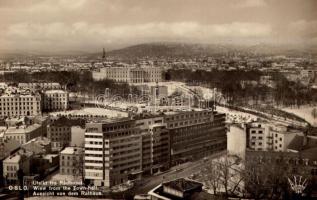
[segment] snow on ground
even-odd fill
[[[253,121],[255,121],[259,118],[256,116],[251,114],[238,111],[230,109],[225,107],[217,106],[216,109],[216,111],[221,113],[225,113],[227,114],[227,118],[226,121],[230,123],[243,123]]]
[[[303,118],[307,121],[313,126],[317,127],[317,118],[314,118],[311,113],[312,113],[312,111],[315,107],[317,110],[317,106],[301,106],[300,108],[294,107],[289,107],[283,108],[281,109],[287,112],[292,113],[298,116]]]
[[[160,86],[167,86],[168,90],[168,95],[170,95],[180,88],[180,86],[185,86],[186,84],[182,82],[179,82],[172,81],[168,82],[161,82],[157,84],[158,83],[152,82],[145,84],[150,87],[153,86],[159,85]],[[144,83],[140,84],[132,84],[135,85],[144,85]]]
[[[94,107],[96,108],[85,108],[78,110],[65,111],[55,112],[49,113],[52,115],[56,115],[60,114],[65,115],[71,114],[72,115],[88,115],[101,116],[105,116],[105,114],[108,118],[117,117],[127,117],[128,115],[128,113],[119,111]]]

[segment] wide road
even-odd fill
[[[189,162],[176,166],[173,167],[169,170],[163,173],[142,179],[142,181],[135,186],[135,193],[138,194],[144,194],[146,193],[163,182],[170,181],[179,178],[184,178],[188,177],[192,174],[200,171],[207,166],[210,165],[212,160],[216,158],[218,158],[226,154],[226,150],[218,153],[208,156],[208,160],[206,161],[203,159],[198,160],[193,162]]]

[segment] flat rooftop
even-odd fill
[[[83,152],[83,148],[79,147],[67,147],[59,153],[64,154],[74,154],[78,153]]]
[[[28,133],[33,131],[41,127],[42,126],[38,124],[34,124],[29,126],[22,125],[24,126],[14,127],[10,127],[6,130],[5,135],[8,134],[15,134]]]
[[[203,184],[193,181],[187,180],[183,178],[172,181],[161,184],[163,185],[163,187],[173,188],[172,189],[179,191],[184,192],[197,189],[198,188],[203,186]]]

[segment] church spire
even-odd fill
[[[102,58],[105,59],[106,57],[105,48],[103,48],[103,53]]]

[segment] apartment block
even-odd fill
[[[30,162],[32,154],[30,152],[22,151],[22,150],[18,152],[12,155],[11,155],[4,160],[3,161],[3,177],[5,178],[5,182],[8,184],[13,184],[17,183],[18,179],[17,173],[19,169],[23,170],[23,173],[27,175],[30,171]]]
[[[142,136],[142,166],[143,174],[151,174],[168,169],[170,164],[170,140],[169,133],[166,127],[166,123],[164,121],[164,116],[144,116],[140,116],[134,120],[136,120],[136,126],[140,129]]]
[[[107,121],[95,123],[86,123],[85,144],[85,179],[90,180],[94,185],[101,186],[111,186],[123,183],[129,180],[140,176],[142,168],[142,137],[139,130],[135,126],[135,121],[128,119],[120,119],[122,120]]]
[[[66,147],[65,149],[60,152],[60,174],[64,175],[81,176],[83,175],[84,165],[83,159],[84,155],[84,151],[82,147]]]
[[[67,91],[61,90],[46,90],[48,91],[44,91],[44,97],[43,106],[43,110],[50,111],[59,111],[66,110],[68,107],[68,102],[69,96]]]
[[[32,116],[41,114],[41,95],[24,91],[19,91],[16,89],[11,89],[13,88],[5,90],[0,90],[0,116],[3,117],[8,117],[27,116]]]
[[[284,152],[286,151],[288,146],[292,140],[296,135],[302,135],[304,134],[300,131],[296,130],[291,130],[287,127],[283,125],[277,124],[271,124],[264,122],[252,122],[245,125],[245,129],[247,140],[247,147],[253,150],[260,151],[275,151]]]
[[[227,142],[225,122],[225,114],[221,114],[210,110],[198,110],[196,111],[170,112],[165,113],[165,119],[170,136],[171,160],[171,165],[174,165],[206,156],[216,152],[226,150],[227,146]]]
[[[52,144],[52,149],[55,151],[59,151],[65,147],[70,146],[70,145],[72,138],[72,128],[73,126],[77,126],[84,127],[85,121],[86,120],[80,119],[70,119],[64,116],[60,117],[51,117],[50,120],[49,124],[47,126],[47,137],[51,140]]]
[[[157,114],[143,113],[129,117],[131,118],[111,119],[105,121],[89,123],[86,124],[85,142],[85,178],[95,185],[100,185],[109,187],[139,178],[143,175],[147,175],[152,174],[169,169],[172,165],[200,158],[226,149],[227,142],[226,137],[225,115],[209,110],[193,110],[191,111],[168,112]]]

